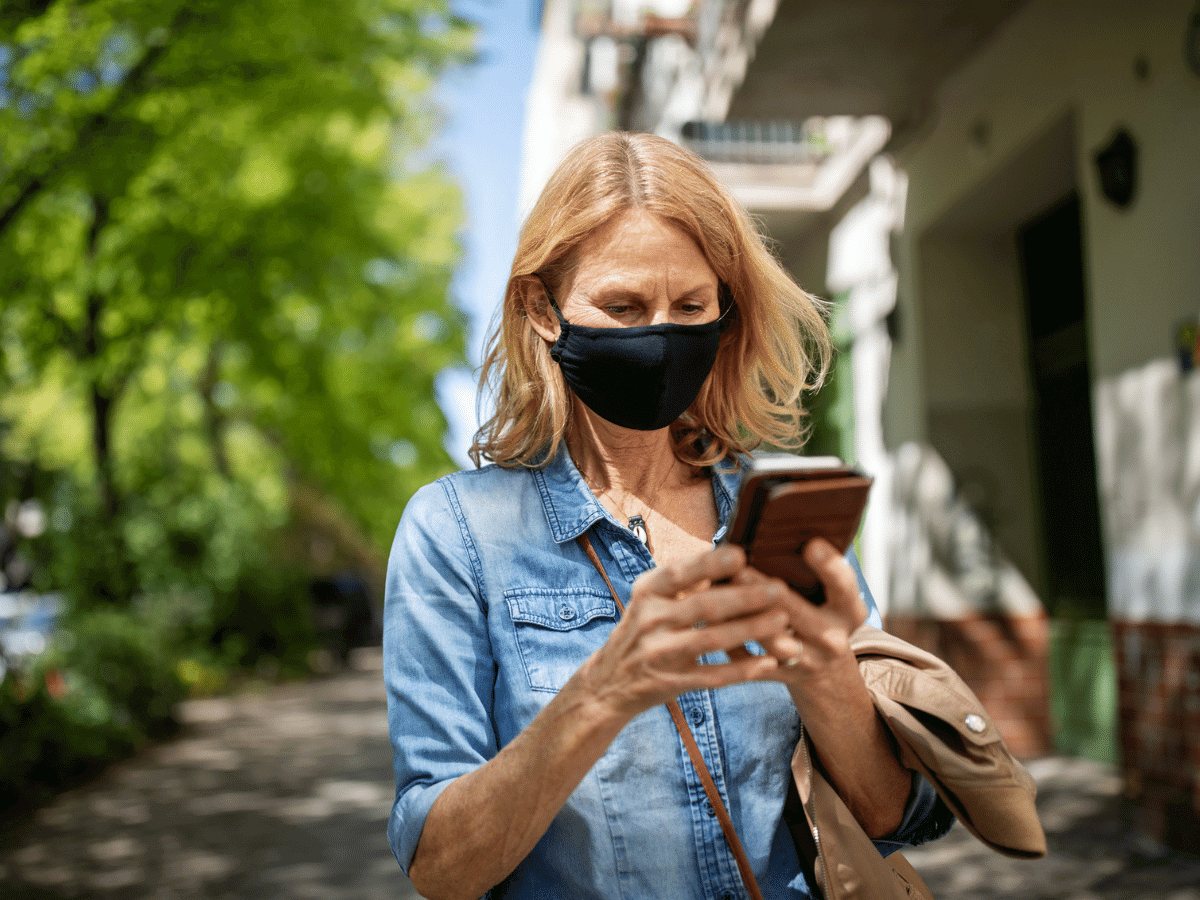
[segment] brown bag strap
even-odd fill
[[[678,702],[672,698],[666,705],[682,738],[694,768],[700,778],[708,799],[714,810],[733,854],[743,881],[753,900],[763,900],[749,861],[738,837],[731,819]],[[586,533],[576,538],[607,585],[619,610],[624,614],[625,609]]]

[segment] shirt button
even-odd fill
[[[986,730],[987,726],[983,717],[977,714],[969,714],[965,719],[965,725],[972,733],[981,734]]]
[[[709,817],[716,817],[716,812],[713,806],[710,801],[705,800],[705,811]]]
[[[559,613],[561,619],[568,621],[575,618],[576,614],[573,608],[564,605],[560,608]]]
[[[725,891],[721,896],[720,900],[736,900],[735,894],[730,891]]]
[[[693,725],[700,725],[705,719],[705,713],[703,709],[699,707],[691,707],[689,710],[689,717]]]

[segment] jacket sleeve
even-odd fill
[[[1036,787],[1031,777],[1007,749],[996,726],[976,696],[948,665],[937,657],[866,624],[853,634],[851,644],[859,658],[859,666],[880,715],[896,741],[902,765],[924,776],[963,825],[985,844],[1006,855],[1027,858],[1044,856],[1046,849],[1045,837],[1035,806]]]

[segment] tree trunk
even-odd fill
[[[105,298],[95,290],[88,294],[85,320],[81,334],[80,362],[90,363],[91,376],[89,388],[92,419],[93,449],[101,516],[105,524],[113,524],[119,515],[121,504],[115,477],[114,457],[112,443],[112,417],[118,391],[106,386],[98,363],[104,349],[101,322],[105,307]],[[109,207],[105,198],[93,197],[93,221],[89,229],[87,247],[89,260],[95,262],[99,237],[108,221]]]
[[[128,604],[136,589],[136,572],[126,544],[120,519],[123,511],[123,499],[117,483],[113,435],[113,417],[126,380],[106,370],[104,355],[106,348],[102,326],[108,298],[93,288],[88,294],[82,326],[77,334],[76,357],[89,376],[87,386],[92,425],[92,444],[99,504],[97,530],[91,537],[90,558],[84,566],[83,580],[76,587],[85,603],[121,606]],[[109,220],[109,204],[103,197],[92,196],[93,218],[87,237],[87,254],[90,264],[96,262],[100,237]]]
[[[113,455],[111,443],[111,417],[115,399],[104,392],[98,383],[94,380],[91,386],[91,407],[93,422],[93,448],[101,513],[103,521],[108,524],[115,522],[120,512],[121,502],[114,475]]]

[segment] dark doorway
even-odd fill
[[[1094,448],[1080,210],[1078,195],[1074,191],[1051,208],[1018,228],[1017,239],[1024,286],[1031,372],[1033,432],[1042,535],[1044,585],[1041,590],[1049,616],[1063,619],[1102,619],[1106,616],[1105,579]]]

